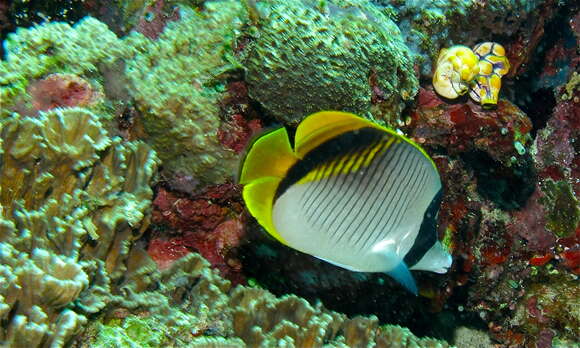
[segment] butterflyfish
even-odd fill
[[[442,186],[435,163],[419,145],[394,131],[352,114],[334,111],[325,111],[310,115],[298,125],[292,146],[286,128],[281,128],[262,135],[251,144],[241,165],[239,180],[243,186],[243,197],[249,211],[269,234],[285,245],[351,271],[366,272],[385,272],[417,296],[417,286],[409,270],[421,270],[445,273],[451,264],[452,258],[437,239],[436,220],[442,194]]]

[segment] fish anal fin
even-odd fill
[[[365,119],[350,113],[335,111],[323,111],[311,115],[305,118],[299,125],[296,131],[295,140],[295,153],[301,159],[304,155],[328,140],[342,133],[366,127],[380,128],[381,127]]]
[[[412,270],[418,270],[429,271],[442,274],[447,272],[452,263],[452,259],[451,255],[447,252],[441,243],[438,240],[425,254],[416,264],[411,267]]]
[[[287,244],[283,238],[279,235],[274,226],[272,216],[273,202],[275,193],[281,179],[276,177],[262,177],[262,178],[255,180],[250,183],[245,185],[243,189],[243,197],[249,211],[266,230],[271,235],[283,244]]]
[[[406,264],[402,260],[395,268],[387,272],[386,272],[389,276],[393,278],[405,288],[416,296],[418,295],[418,290],[415,281]]]
[[[242,165],[239,176],[239,183],[246,184],[262,177],[283,177],[288,170],[297,160],[291,147],[285,128],[280,128],[271,132],[262,135],[254,141],[247,152]]]

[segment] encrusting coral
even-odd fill
[[[264,15],[260,22],[259,35],[249,48],[248,56],[245,63],[250,96],[260,102],[267,111],[283,122],[296,124],[304,117],[319,110],[340,110],[363,114],[370,112],[372,93],[379,93],[389,109],[383,112],[390,118],[396,119],[407,101],[411,100],[417,92],[418,84],[413,68],[413,61],[396,25],[375,6],[362,1],[344,0],[321,2],[317,4],[299,1],[286,1],[273,0],[258,3]]]
[[[32,113],[29,109],[35,108],[34,91],[30,95],[26,94],[30,84],[34,85],[35,79],[41,79],[50,74],[65,74],[67,81],[79,80],[81,75],[85,80],[84,85],[98,90],[102,89],[100,69],[115,62],[120,58],[125,58],[130,56],[132,52],[131,45],[127,45],[123,40],[118,39],[114,33],[108,29],[107,25],[91,17],[87,17],[72,26],[66,23],[55,22],[29,28],[20,28],[14,33],[9,35],[4,43],[6,54],[5,60],[0,61],[0,97],[3,106],[0,112],[0,118],[6,117],[13,111]],[[54,88],[59,84],[57,80],[60,75],[52,75],[52,88],[47,88],[42,92],[49,93],[59,93]],[[36,109],[44,109],[45,103],[41,103],[41,107]],[[59,106],[72,106],[68,104]]]
[[[144,127],[149,141],[158,152],[164,163],[164,169],[174,174],[195,176],[197,180],[207,183],[216,183],[233,174],[236,162],[234,151],[227,149],[220,144],[218,137],[218,130],[220,126],[220,111],[218,103],[223,94],[224,86],[221,80],[228,72],[240,67],[235,58],[233,51],[234,43],[246,18],[242,5],[237,1],[206,2],[202,12],[180,6],[180,21],[169,22],[156,41],[144,38],[134,59],[127,61],[126,73],[130,83],[129,89],[136,102],[138,109],[144,114]]]
[[[87,295],[92,297],[99,264],[107,284],[125,273],[130,241],[138,238],[145,212],[149,207],[152,194],[149,183],[157,164],[156,155],[142,142],[122,143],[119,138],[110,138],[96,115],[82,108],[57,109],[47,112],[42,112],[35,118],[16,115],[0,121],[0,261],[0,315],[2,322],[0,329],[0,341],[9,346],[63,346],[86,322],[85,314],[102,309],[105,303],[94,303],[93,311],[89,310]],[[85,311],[77,306],[85,301]]]

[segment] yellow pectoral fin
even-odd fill
[[[280,182],[282,178],[274,177],[262,177],[244,186],[243,191],[243,197],[249,211],[266,230],[271,235],[283,244],[287,244],[281,236],[277,232],[273,223],[272,215],[274,196]]]
[[[295,153],[298,158],[303,158],[305,154],[330,139],[345,132],[367,127],[372,127],[379,128],[381,127],[365,119],[350,113],[335,111],[323,111],[311,115],[307,117],[301,122],[297,128],[295,138]]]
[[[239,176],[239,183],[246,184],[263,177],[283,177],[288,170],[297,160],[291,147],[289,142],[288,135],[284,127],[262,135],[251,144],[243,160]]]

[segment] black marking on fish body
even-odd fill
[[[440,189],[434,197],[426,211],[418,234],[411,248],[404,259],[405,263],[408,267],[411,267],[421,260],[421,259],[427,252],[438,240],[437,225],[437,221],[436,219],[442,198],[442,189]]]
[[[380,190],[379,194],[375,196],[375,199],[367,210],[367,214],[372,210],[378,213],[371,217],[370,223],[378,219],[373,225],[374,227],[370,233],[364,233],[367,237],[362,245],[374,244],[378,241],[384,231],[393,229],[393,226],[389,224],[392,215],[387,213],[391,211],[393,204],[395,204],[394,196],[395,192],[392,190],[403,167],[400,163],[405,163],[409,153],[405,151],[405,145],[402,143],[397,146],[393,147],[394,156],[385,169],[385,175],[386,179],[380,186]],[[354,244],[359,243],[363,235],[362,233]]]
[[[343,133],[323,143],[306,154],[302,159],[297,161],[288,171],[280,183],[276,191],[274,198],[275,200],[283,194],[289,188],[318,167],[323,163],[330,162],[340,158],[346,153],[354,153],[362,151],[379,141],[384,137],[389,137],[388,133],[372,127],[363,128]]]

